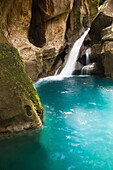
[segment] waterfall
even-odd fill
[[[89,58],[91,54],[91,48],[88,48],[86,51],[86,65],[88,65],[90,63]],[[86,71],[86,75],[90,74],[89,73],[89,68],[87,66]]]
[[[91,54],[91,48],[88,48],[86,51],[86,65],[90,64],[89,63],[89,58]]]
[[[54,75],[55,77],[57,75],[59,70],[61,66],[59,66]]]
[[[91,48],[89,48],[87,49],[85,55],[86,53],[86,66],[83,67],[81,71],[81,75],[85,74],[88,75],[89,73],[89,69],[90,65],[88,68],[88,66],[90,62],[90,58],[89,58],[91,54]]]
[[[76,67],[76,63],[80,50],[81,47],[84,41],[84,40],[88,33],[90,29],[89,27],[80,38],[74,43],[73,47],[70,52],[68,58],[67,62],[64,68],[63,69],[60,74],[57,74],[61,66],[57,69],[54,76],[44,77],[46,78],[42,78],[37,82],[41,83],[44,82],[42,83],[46,82],[45,83],[48,81],[52,81],[50,80],[55,81],[57,80],[58,81],[62,80],[66,77],[70,77],[70,74],[71,76],[73,72],[76,68],[74,67]]]
[[[61,76],[72,75],[72,74],[75,69],[75,64],[77,60],[81,46],[82,46],[84,40],[88,33],[90,29],[89,27],[80,38],[74,43],[73,48],[72,48],[68,57],[68,58],[67,62],[65,66],[61,72],[60,74]]]
[[[81,75],[84,75],[84,66],[81,71]]]

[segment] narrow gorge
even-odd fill
[[[113,0],[31,0],[9,0],[0,0],[0,91],[0,170],[16,170],[20,169],[25,170],[60,170],[109,169],[113,169],[113,137],[112,133],[113,127],[112,123],[113,117],[113,51]]]

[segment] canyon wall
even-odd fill
[[[88,27],[91,23],[92,19],[93,19],[97,12],[98,4],[98,0],[94,1],[95,0],[61,0],[63,1],[57,0],[44,0],[40,1],[34,0],[19,0],[15,1],[13,0],[8,2],[9,6],[7,6],[7,14],[6,19],[3,25],[4,25],[3,31],[5,36],[8,40],[14,47],[18,49],[20,55],[24,63],[25,69],[28,74],[34,82],[38,80],[40,76],[43,77],[49,75],[54,74],[56,69],[61,65],[64,59],[63,52],[65,55],[65,49],[68,49],[69,42],[75,34],[74,40],[80,36],[79,33],[84,31],[84,27]]]
[[[98,0],[40,0],[42,1],[36,0],[16,0],[18,1],[10,0],[11,1],[5,0],[0,1],[0,63],[0,81],[1,79],[0,87],[0,133],[10,132],[17,132],[42,126],[41,120],[43,117],[43,109],[41,105],[40,100],[36,91],[32,84],[31,78],[35,83],[40,77],[54,74],[56,69],[63,63],[68,48],[72,41],[74,41],[83,33],[85,29],[91,25],[92,20],[97,13],[98,5]],[[105,37],[103,41],[105,44]],[[28,76],[29,75],[31,79]]]
[[[17,49],[16,49],[8,42],[9,38],[8,37],[12,36],[11,32],[7,31],[10,30],[10,23],[14,22],[15,14],[16,13],[12,13],[14,9],[12,10],[14,4],[18,6],[13,0],[11,1],[7,1],[3,0],[5,1],[0,1],[0,133],[8,133],[19,132],[24,130],[31,129],[38,127],[41,127],[42,123],[41,120],[43,116],[43,109],[38,96],[37,92],[32,83],[32,81],[26,73],[24,67],[23,63],[18,53]],[[17,7],[19,8],[19,12],[21,15],[21,12],[22,8]],[[11,30],[14,31],[15,27],[14,25]],[[26,10],[28,9],[25,6]],[[28,4],[23,4],[26,5]]]
[[[90,33],[89,33],[91,40],[91,45],[92,53],[91,57],[92,61],[96,61],[99,65],[98,71],[99,70],[101,70],[103,66],[104,71],[104,75],[108,77],[113,77],[113,1],[111,0],[106,0],[98,13],[92,23]]]
[[[97,13],[99,4],[98,5],[98,0],[78,0],[80,1],[76,0],[75,0],[73,4],[73,6],[72,10],[69,15],[67,23],[67,29],[66,36],[68,39],[71,38],[79,32],[82,27],[86,27],[84,28],[90,27],[93,19]]]

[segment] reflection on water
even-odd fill
[[[61,81],[54,80],[54,81],[45,80],[40,83],[34,85],[36,86],[42,102],[45,111],[44,120],[44,124],[41,131],[36,130],[19,135],[14,136],[5,138],[1,138],[0,143],[0,170],[14,170],[21,170],[32,170],[58,170],[89,169],[113,169],[113,102],[113,80],[111,79],[88,77],[70,77],[65,78]]]

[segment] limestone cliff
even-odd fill
[[[55,70],[63,63],[68,48],[71,42],[75,41],[84,31],[87,27],[91,26],[90,36],[91,38],[89,46],[92,46],[92,61],[95,60],[99,63],[101,61],[100,67],[104,67],[105,71],[105,75],[109,75],[112,76],[113,72],[112,64],[113,46],[112,39],[113,41],[113,27],[112,23],[113,19],[113,15],[112,11],[113,7],[113,0],[106,0],[100,12],[95,16],[97,12],[98,8],[98,0],[36,0],[16,0],[18,1],[10,0],[1,0],[0,5],[0,73],[0,133],[5,132],[16,132],[41,126],[40,118],[42,119],[43,113],[42,115],[43,110],[38,96],[35,88],[33,87],[32,82],[28,75],[31,77],[34,82],[38,80],[39,77],[43,77],[49,75],[54,74]],[[28,74],[27,76],[26,71]]]
[[[4,31],[5,35],[11,44],[18,49],[20,55],[24,63],[25,67],[26,70],[28,74],[32,79],[34,81],[38,80],[39,75],[43,74],[47,75],[46,73],[50,70],[55,59],[57,54],[58,54],[60,49],[64,46],[65,40],[66,21],[70,10],[71,9],[73,4],[73,0],[64,0],[60,2],[59,0],[55,1],[50,0],[52,1],[45,0],[45,1],[28,0],[22,1],[23,0],[19,0],[15,1],[12,1],[10,7],[9,11],[7,13],[6,28],[5,26]],[[39,48],[42,47],[43,45],[43,48]]]
[[[102,62],[101,63],[103,64],[101,64],[99,69],[104,68],[104,75],[107,76],[113,77],[113,1],[111,0],[106,0],[103,5],[101,9],[97,15],[92,23],[90,32],[90,36],[92,41],[91,48],[92,46],[92,57],[91,55],[92,60],[94,60],[98,63]]]
[[[24,130],[31,129],[42,126],[41,120],[43,115],[43,109],[41,105],[40,100],[31,80],[26,73],[24,67],[23,63],[18,53],[18,52],[7,40],[8,34],[5,38],[4,33],[8,33],[8,18],[10,14],[9,10],[10,11],[12,11],[12,8],[14,1],[0,1],[0,133],[6,133],[19,132]],[[14,17],[13,13],[12,12],[12,17]],[[12,27],[12,31],[13,29],[15,27]]]
[[[39,77],[48,76],[46,75],[54,74],[56,68],[62,63],[65,52],[68,46],[68,41],[75,35],[74,41],[79,35],[79,31],[85,27],[89,26],[91,22],[93,17],[96,15],[98,6],[98,0],[61,0],[63,1],[57,0],[43,0],[39,1],[35,0],[16,0],[18,1],[11,0],[9,4],[8,0],[3,2],[8,3],[7,10],[4,12],[7,13],[5,21],[5,25],[3,22],[3,30],[6,37],[11,44],[18,49],[20,55],[24,63],[26,72],[27,72],[34,82],[38,80]]]
[[[91,0],[75,0],[73,6],[71,13],[69,15],[67,23],[67,29],[66,36],[67,38],[71,38],[79,32],[82,27],[86,27],[84,28],[90,27],[91,24],[93,19],[97,13],[99,4],[98,5],[98,0],[93,0],[95,1]]]

